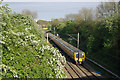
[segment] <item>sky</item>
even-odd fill
[[[11,10],[17,13],[21,13],[22,11],[26,9],[31,11],[33,12],[37,12],[37,20],[40,20],[38,19],[42,20],[51,21],[53,19],[66,18],[64,17],[68,14],[78,14],[81,9],[84,8],[90,8],[95,9],[97,7],[98,3],[96,2],[6,2],[3,4],[7,4],[6,3],[10,5],[8,6],[12,9]]]
[[[114,0],[2,0],[5,2],[102,2],[100,1],[105,2],[110,2]],[[118,2],[120,0],[115,0],[113,1]]]
[[[17,13],[21,13],[24,9],[27,9],[34,12],[37,12],[38,15],[37,20],[44,20],[51,21],[52,19],[65,18],[66,15],[69,14],[75,14],[79,13],[79,11],[83,8],[90,8],[94,9],[99,5],[97,4],[101,3],[96,1],[102,1],[100,0],[4,0],[4,2],[9,4],[9,6],[11,9],[13,11]],[[107,0],[101,0],[104,1],[109,1]]]

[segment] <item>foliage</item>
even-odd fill
[[[39,21],[38,19],[37,24],[42,25],[50,25],[48,21],[40,20]]]
[[[114,0],[110,2],[100,2],[102,3],[98,5],[97,10],[97,18],[102,19],[103,19],[109,16],[109,17],[112,16],[113,17],[115,13],[117,16],[118,12],[118,2],[114,2]]]
[[[50,22],[49,21],[39,20],[38,19],[37,23],[40,27],[44,28],[48,28],[50,31],[51,27]]]
[[[2,45],[2,51],[3,49],[2,58],[2,77],[5,78],[62,78],[66,77],[66,76],[63,70],[64,65],[61,64],[61,62],[64,63],[66,62],[65,58],[63,57],[57,49],[52,47],[48,44],[47,44],[42,32],[41,28],[28,16],[20,14],[12,13],[11,14],[10,10],[7,5],[3,6],[0,6],[0,13],[2,14],[1,18],[2,22],[1,20],[2,25],[0,27],[2,30],[2,40],[0,40],[0,42]]]
[[[58,31],[56,30],[57,33],[59,33],[60,37],[67,41],[67,42],[72,43],[72,45],[76,46],[76,43],[77,41],[73,39],[72,40],[68,39],[71,38],[67,35],[77,34],[79,31],[80,35],[80,49],[86,52],[88,54],[85,56],[89,57],[105,67],[109,69],[115,73],[119,75],[120,73],[120,72],[116,70],[119,69],[120,55],[120,22],[120,16],[118,12],[120,8],[120,1],[119,4],[115,2],[110,2],[106,3],[101,3],[98,7],[98,9],[96,13],[97,16],[95,16],[99,18],[95,19],[92,19],[92,17],[93,15],[89,14],[89,16],[86,16],[88,13],[89,12],[91,13],[91,10],[83,9],[80,16],[80,14],[70,14],[65,17],[69,20],[64,21],[66,22],[65,25],[59,26],[59,22],[56,27],[63,27],[58,29],[60,30]],[[78,35],[74,36],[77,40],[77,36]],[[106,13],[106,15],[102,15],[105,13]],[[86,14],[86,15],[84,14],[85,12]],[[98,15],[99,13],[99,17]],[[114,13],[111,13],[112,12]],[[85,15],[82,15],[83,14]],[[91,18],[90,16],[91,15]]]

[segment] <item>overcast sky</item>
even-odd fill
[[[100,1],[105,2],[110,2],[114,0],[2,0],[5,2],[102,2]],[[120,0],[115,0],[113,1],[118,2]]]
[[[101,1],[111,1],[109,0],[4,0],[4,2],[7,2],[12,11],[15,11],[16,13],[20,13],[23,11],[21,10],[27,9],[31,11],[37,12],[38,16],[37,19],[46,20],[50,21],[50,20],[54,18],[54,19],[57,18],[63,18],[68,14],[75,14],[79,13],[79,11],[83,8],[91,8],[95,10],[95,9],[98,5],[100,2]]]
[[[63,18],[68,14],[78,14],[81,9],[84,8],[88,8],[88,9],[90,8],[95,9],[99,3],[95,2],[7,2],[8,5],[9,3],[9,8],[10,6],[11,10],[17,13],[21,13],[22,11],[22,10],[26,9],[34,12],[37,12],[38,15],[37,20],[39,19],[44,20],[50,21],[50,20],[54,18],[54,19],[59,18]],[[6,3],[2,3],[3,5],[6,4]]]

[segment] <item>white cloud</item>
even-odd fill
[[[120,0],[2,0],[5,2],[102,2],[100,1],[105,2],[114,2],[112,1],[118,2]]]

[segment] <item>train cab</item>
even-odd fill
[[[83,52],[75,52],[74,55],[74,59],[77,65],[78,64],[83,64],[83,63],[85,60],[85,53]]]

